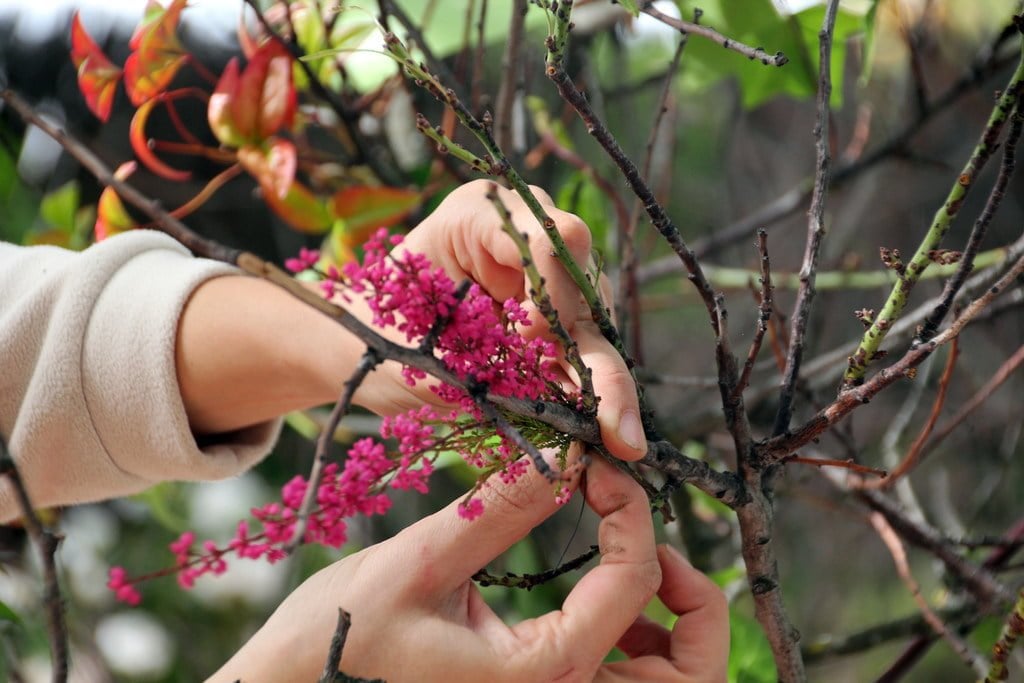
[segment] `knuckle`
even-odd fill
[[[638,577],[638,584],[649,598],[654,596],[660,587],[662,582],[662,571],[659,562],[654,558],[651,559],[638,565],[637,569]]]

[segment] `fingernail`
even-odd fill
[[[619,425],[619,436],[627,445],[636,450],[640,450],[644,447],[645,437],[642,425],[638,414],[632,410],[626,410],[621,414]]]

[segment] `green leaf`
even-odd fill
[[[874,59],[877,12],[879,4],[879,0],[870,0],[870,5],[864,17],[864,26],[862,66],[861,72],[859,78],[859,83],[862,87],[867,84],[870,78]]]
[[[687,2],[682,9],[684,16],[689,16],[695,4],[705,10],[701,23],[713,27],[722,33],[751,46],[760,46],[770,53],[781,51],[790,59],[783,67],[767,67],[750,61],[742,55],[696,36],[688,42],[685,64],[680,76],[682,87],[691,92],[700,92],[724,80],[734,79],[739,83],[743,107],[751,109],[777,96],[786,95],[801,99],[812,98],[816,91],[818,67],[818,34],[824,14],[824,6],[811,7],[791,16],[780,16],[770,0],[751,0],[741,3],[712,0],[708,2]],[[837,16],[832,53],[832,106],[841,105],[843,65],[845,61],[847,39],[863,31],[863,15],[841,7]]]
[[[769,644],[759,624],[754,620],[730,609],[730,651],[728,667],[728,683],[774,683],[777,679],[775,664]]]
[[[11,608],[0,599],[0,622],[6,621],[21,625],[22,621],[21,617]]]
[[[70,235],[74,233],[77,224],[76,215],[79,207],[80,193],[77,181],[72,180],[44,196],[40,203],[40,214],[49,227],[55,228]]]
[[[556,198],[556,203],[558,207],[576,214],[587,224],[593,237],[593,244],[607,255],[611,254],[609,247],[611,234],[615,227],[611,218],[614,214],[605,195],[585,172],[575,171],[567,183],[563,185]]]
[[[146,505],[154,519],[165,529],[176,534],[183,532],[189,528],[185,490],[178,482],[166,482],[157,485],[133,497]]]
[[[631,13],[634,17],[638,17],[639,13],[639,9],[638,4],[636,0],[616,0],[622,7]]]

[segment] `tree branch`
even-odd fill
[[[13,489],[21,510],[23,523],[38,552],[43,574],[43,603],[47,617],[48,639],[51,652],[52,674],[53,683],[66,683],[68,676],[68,633],[65,618],[64,605],[56,569],[55,554],[62,538],[43,525],[35,511],[21,476],[2,436],[0,436],[0,478],[6,477]]]
[[[709,27],[675,18],[661,12],[653,6],[652,0],[646,0],[642,6],[641,11],[678,30],[684,34],[694,34],[715,42],[726,49],[733,50],[745,56],[752,61],[756,60],[765,65],[780,67],[789,62],[788,58],[781,52],[777,52],[773,55],[768,54],[762,47],[753,48],[733,39],[727,37]]]
[[[831,56],[833,36],[838,9],[838,0],[830,0],[827,5],[822,26],[818,34],[820,64],[817,91],[817,111],[814,131],[816,158],[813,192],[809,211],[806,244],[800,275],[800,287],[791,320],[790,340],[779,398],[779,402],[772,432],[775,436],[787,431],[791,418],[793,400],[805,343],[804,338],[815,293],[815,280],[821,243],[825,234],[824,210],[829,181],[830,164],[829,141],[830,101],[832,91],[831,70]]]
[[[1009,116],[1017,104],[1024,85],[1024,43],[1022,43],[1021,58],[1006,88],[998,99],[979,141],[950,191],[944,204],[938,211],[915,253],[901,273],[899,281],[892,289],[884,305],[865,333],[856,351],[850,359],[848,368],[844,375],[843,386],[848,388],[862,382],[868,365],[874,358],[891,325],[898,319],[916,282],[931,260],[930,252],[936,250],[957,215],[982,168],[995,150],[997,138]]]

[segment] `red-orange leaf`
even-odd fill
[[[133,117],[130,128],[130,141],[136,155],[148,169],[159,176],[172,181],[180,182],[189,179],[192,174],[188,171],[178,170],[171,167],[158,158],[149,146],[149,139],[145,132],[146,123],[154,107],[160,102],[162,98],[154,98],[145,102],[138,108]]]
[[[94,229],[96,240],[101,241],[113,235],[135,228],[136,224],[126,210],[120,198],[112,188],[106,187],[101,194],[98,204],[97,217]],[[118,167],[114,174],[115,178],[122,181],[126,179],[133,173],[137,166],[135,162],[127,162]]]
[[[289,141],[279,138],[271,138],[262,146],[247,145],[238,150],[238,158],[243,167],[256,178],[265,194],[272,194],[283,200],[293,183],[297,164],[295,145]]]
[[[187,0],[174,0],[166,9],[153,0],[147,7],[142,23],[133,35],[129,45],[133,50],[125,64],[125,85],[132,103],[137,106],[165,90],[188,57],[176,34],[181,12],[187,4]]]
[[[333,215],[345,221],[344,239],[349,246],[360,244],[368,238],[370,233],[380,227],[390,227],[404,218],[420,204],[422,198],[420,193],[412,190],[384,187],[357,186],[339,190],[331,199],[330,207]]]
[[[237,58],[232,58],[228,63],[219,80],[214,91],[209,100],[207,114],[210,127],[218,141],[224,145],[235,147],[242,147],[246,141],[245,137],[238,127],[232,112],[231,101],[236,95],[238,89],[239,69]]]
[[[314,234],[322,234],[330,228],[332,220],[323,202],[314,195],[308,188],[295,180],[282,199],[275,194],[264,189],[264,199],[269,207],[278,215],[296,229],[303,232]]]
[[[235,96],[231,101],[233,119],[240,132],[255,143],[292,124],[296,108],[296,94],[292,81],[292,57],[277,41],[269,41],[260,46],[241,75]]]
[[[77,11],[72,17],[71,38],[72,47],[71,58],[78,72],[78,84],[89,108],[99,119],[105,122],[109,119],[118,81],[122,75],[122,70],[110,61],[87,32],[81,22]]]

